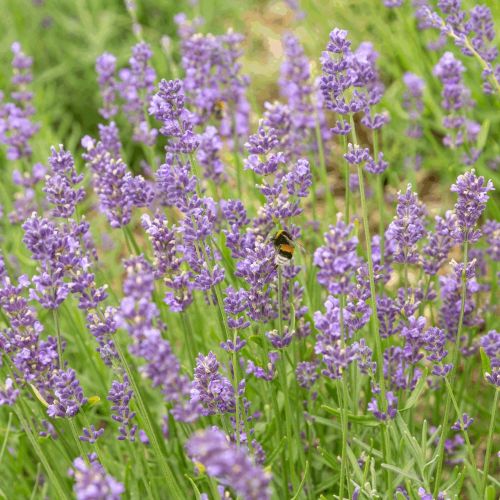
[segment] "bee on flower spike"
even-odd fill
[[[273,244],[276,250],[275,263],[277,266],[288,265],[293,257],[295,249],[295,244],[292,236],[288,231],[284,230],[280,230],[273,236]]]

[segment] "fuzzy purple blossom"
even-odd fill
[[[408,185],[406,192],[398,194],[398,202],[396,215],[387,230],[386,237],[396,240],[396,250],[394,258],[396,262],[405,263],[418,263],[419,259],[417,244],[425,235],[425,221],[426,209],[422,202],[419,201],[417,194],[412,192],[411,185]]]
[[[158,212],[152,219],[148,214],[144,214],[141,219],[142,225],[152,245],[154,258],[153,263],[153,268],[156,279],[162,277],[166,274],[176,272],[179,268],[182,261],[177,252],[177,244],[174,229],[169,227],[166,217]]]
[[[404,340],[403,354],[406,362],[410,365],[416,365],[424,356],[420,351],[425,344],[425,339],[424,332],[426,321],[425,317],[421,316],[417,318],[413,316],[408,319],[408,323],[401,328],[401,336]]]
[[[216,184],[220,184],[224,179],[225,175],[224,170],[224,165],[220,157],[220,152],[222,148],[222,141],[216,128],[212,126],[208,126],[203,134],[199,136],[200,143],[196,154],[198,162],[203,169],[203,174],[205,178],[213,180]]]
[[[480,229],[476,229],[476,225],[484,210],[489,197],[488,192],[495,190],[492,181],[485,182],[484,176],[476,176],[474,169],[458,176],[456,183],[451,186],[450,191],[457,193],[458,198],[455,207],[455,211],[459,232],[456,239],[460,242],[468,242],[472,243],[478,240],[481,235]]]
[[[310,62],[306,56],[303,48],[298,39],[293,34],[286,34],[283,38],[283,44],[285,59],[281,67],[279,84],[281,93],[287,100],[289,112],[290,129],[289,133],[290,149],[297,155],[305,154],[314,147],[316,122],[314,105],[312,99],[315,90],[311,82]]]
[[[231,444],[223,432],[216,428],[199,431],[188,440],[186,447],[188,454],[194,461],[202,464],[208,475],[216,478],[222,485],[231,487],[243,498],[250,500],[266,500],[270,498],[269,484],[271,476],[260,467],[254,464],[242,448],[238,448],[235,444]]]
[[[274,349],[281,349],[285,348],[289,346],[293,338],[295,332],[288,329],[286,326],[282,335],[277,330],[273,330],[266,333],[266,336],[271,343]]]
[[[114,380],[108,394],[107,399],[112,402],[111,411],[112,409],[112,419],[119,423],[119,434],[117,438],[119,440],[124,440],[135,441],[135,436],[137,429],[137,424],[132,423],[136,413],[130,410],[130,403],[133,396],[133,392],[127,377],[125,375],[122,382]]]
[[[83,200],[85,196],[85,192],[83,188],[75,188],[77,184],[81,183],[83,179],[83,175],[77,173],[74,165],[74,161],[70,152],[64,150],[61,144],[58,152],[53,146],[51,149],[51,155],[49,158],[50,172],[46,179],[45,185],[43,189],[47,197],[47,201],[53,205],[52,215],[55,217],[68,218],[72,217],[75,211],[77,204]]]
[[[485,234],[485,239],[488,245],[486,251],[492,260],[496,262],[500,262],[500,222],[492,220],[487,220],[483,226],[481,231]]]
[[[319,377],[318,368],[318,362],[301,362],[297,364],[296,372],[296,376],[297,382],[299,386],[306,389],[310,389],[311,387]]]
[[[490,362],[491,368],[490,372],[485,374],[485,377],[488,382],[494,386],[500,387],[500,334],[495,330],[491,330],[480,339],[480,345],[488,357]]]
[[[268,355],[268,364],[264,367],[257,365],[251,360],[247,360],[246,367],[246,374],[253,375],[257,378],[267,381],[271,381],[275,378],[276,374],[276,365],[279,358],[279,353],[276,351],[271,351]]]
[[[422,136],[422,129],[420,121],[423,111],[423,94],[425,87],[425,81],[418,75],[408,72],[403,75],[403,81],[406,87],[403,104],[404,107],[408,113],[409,125],[406,132],[409,137],[417,139]]]
[[[196,361],[196,366],[194,372],[194,379],[191,391],[191,399],[202,403],[203,407],[202,414],[207,415],[226,413],[233,413],[235,408],[235,399],[233,387],[230,381],[219,373],[219,363],[213,353],[209,352],[207,356],[199,355]]]
[[[15,403],[20,392],[19,390],[15,388],[12,378],[7,377],[4,384],[0,388],[0,406],[5,405],[11,406]]]
[[[384,0],[383,2],[385,7],[390,8],[394,8],[401,7],[403,4],[403,0]]]
[[[379,420],[384,421],[395,418],[397,414],[397,409],[398,399],[391,390],[386,393],[387,407],[387,412],[380,411],[376,398],[372,398],[372,399],[368,405],[368,410],[372,412],[375,417]]]
[[[249,327],[250,323],[245,317],[245,312],[249,309],[248,298],[248,293],[243,289],[236,290],[229,286],[225,291],[224,308],[228,317],[228,324],[229,328],[242,329]]]
[[[384,158],[383,152],[379,152],[377,162],[370,156],[365,166],[366,171],[375,175],[379,175],[386,171],[389,166],[389,164]]]
[[[474,418],[470,417],[467,413],[463,413],[461,417],[451,426],[451,429],[457,431],[464,431],[468,429],[472,424],[474,422]]]
[[[130,222],[133,208],[150,205],[154,195],[150,186],[146,184],[141,176],[131,176],[123,160],[119,157],[115,156],[118,148],[115,141],[106,145],[108,132],[116,127],[112,123],[108,126],[100,126],[100,141],[96,142],[87,136],[82,140],[82,144],[86,151],[83,155],[86,165],[93,171],[93,178],[94,188],[99,197],[102,210],[106,215],[112,227],[117,228],[125,226]]]
[[[418,492],[419,498],[422,500],[446,500],[445,493],[441,492],[440,491],[435,499],[432,493],[426,491],[424,487],[419,487]]]
[[[321,56],[322,72],[320,87],[324,100],[324,106],[338,114],[342,115],[346,115],[361,108],[356,102],[349,102],[348,90],[353,86],[353,77],[349,72],[352,55],[350,47],[351,43],[347,38],[347,31],[336,28],[330,34],[330,38],[325,51]],[[350,131],[350,126],[342,119],[339,128]],[[336,133],[334,129],[332,132]]]
[[[78,437],[82,441],[87,442],[90,444],[95,444],[95,443],[104,432],[104,428],[96,429],[94,425],[90,425],[89,428],[83,428],[82,431],[83,435]]]
[[[473,164],[477,159],[480,153],[474,146],[480,129],[479,125],[467,118],[467,112],[474,104],[470,97],[470,92],[462,81],[462,73],[466,70],[461,62],[455,58],[451,52],[446,52],[442,57],[434,69],[434,73],[440,80],[443,86],[442,95],[443,99],[441,103],[442,107],[448,113],[443,120],[443,125],[449,131],[443,140],[444,145],[450,148],[454,149],[468,143],[468,150],[463,157],[465,163],[469,165]]]
[[[39,125],[32,122],[31,117],[35,112],[32,102],[33,94],[28,90],[28,86],[31,82],[32,78],[31,71],[32,59],[24,54],[19,42],[14,42],[11,47],[13,55],[12,65],[13,75],[12,79],[13,89],[11,93],[11,98],[13,102],[3,102],[3,93],[0,91],[0,143],[7,145],[7,151],[6,155],[8,160],[17,160],[23,158],[31,158],[32,150],[29,142],[39,129]]]
[[[238,352],[242,350],[245,346],[248,343],[244,340],[243,340],[238,336],[236,336],[233,343],[233,340],[229,339],[225,342],[222,342],[220,345],[225,351],[229,353]]]
[[[362,268],[358,269],[357,283],[348,291],[346,305],[344,312],[344,320],[346,331],[349,336],[362,329],[369,321],[371,314],[371,309],[367,301],[370,297],[369,283],[365,276],[363,276]]]
[[[154,82],[156,78],[156,72],[149,63],[152,56],[152,52],[150,46],[144,42],[140,42],[132,48],[132,55],[129,61],[129,67],[123,69],[119,71],[119,80],[117,87],[123,101],[123,110],[128,120],[133,125],[133,137],[134,141],[141,142],[148,146],[154,145],[156,140],[157,130],[149,126],[147,119],[146,111],[149,106],[154,88]]]
[[[241,46],[244,38],[241,34],[229,30],[223,35],[213,35],[191,34],[182,38],[182,64],[186,73],[184,80],[186,95],[195,112],[193,117],[196,124],[204,124],[212,115],[217,119],[219,132],[222,137],[233,138],[246,137],[248,133],[250,108],[246,95],[249,80],[247,76],[241,74],[241,65],[239,61],[241,54]],[[224,109],[220,112],[220,106]]]
[[[337,217],[337,224],[330,227],[328,232],[324,234],[325,241],[325,245],[316,250],[314,256],[314,264],[319,268],[318,275],[318,282],[322,285],[327,288],[330,293],[336,294],[345,293],[349,290],[351,280],[356,270],[360,265],[360,260],[357,254],[357,248],[358,240],[356,236],[351,236],[353,229],[352,224],[346,226],[340,214]]]
[[[159,84],[157,93],[152,96],[148,110],[149,114],[153,116],[164,125],[160,129],[160,133],[168,138],[167,151],[173,153],[191,154],[196,150],[199,144],[199,139],[193,131],[194,121],[194,117],[185,106],[185,100],[184,85],[181,80],[161,80]]]
[[[436,275],[441,267],[448,261],[448,256],[455,243],[455,239],[457,228],[457,223],[455,214],[451,211],[447,211],[444,218],[439,216],[435,216],[435,229],[427,232],[428,242],[422,249],[423,256],[422,261],[424,271],[430,275]]]
[[[463,264],[461,265],[452,262],[453,271],[447,274],[439,277],[441,297],[440,317],[439,324],[447,333],[449,339],[453,339],[456,334],[461,309],[462,279]],[[473,276],[475,269],[475,263],[473,262],[468,264],[467,269],[466,289],[463,313],[463,325],[467,327],[479,326],[483,323],[484,319],[480,313],[476,308],[476,303],[474,299],[474,294],[478,293],[480,289],[477,279]]]
[[[446,357],[448,352],[446,349],[446,336],[444,331],[436,327],[430,327],[425,333],[423,337],[424,349],[429,353],[427,359],[433,363],[432,374],[441,377],[446,375],[452,370],[452,364],[442,364],[442,362]]]
[[[99,462],[96,455],[92,454],[87,462],[81,457],[76,458],[73,462],[73,467],[68,472],[69,476],[74,478],[75,482],[73,489],[77,500],[119,500],[122,494],[125,490],[123,485],[105,471],[103,467]]]
[[[348,151],[344,155],[344,157],[349,164],[354,165],[359,165],[368,162],[372,159],[368,148],[363,148],[358,145],[349,143],[348,146]]]
[[[51,417],[74,417],[79,411],[82,405],[86,403],[88,399],[83,396],[83,391],[77,378],[74,370],[69,369],[67,370],[59,370],[53,373],[51,378],[51,382],[54,392],[54,399],[47,409],[47,414]]]
[[[95,68],[98,76],[98,80],[103,106],[99,110],[101,116],[108,120],[117,114],[118,110],[118,107],[116,103],[117,95],[117,84],[115,75],[116,67],[116,57],[109,53],[105,53],[97,58]]]

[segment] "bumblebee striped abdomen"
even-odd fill
[[[273,243],[276,250],[276,254],[275,261],[276,265],[284,265],[288,264],[293,257],[295,247],[292,236],[288,232],[284,230],[279,230],[276,234],[273,240]]]

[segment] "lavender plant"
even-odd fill
[[[5,498],[75,498],[79,499],[160,498],[314,499],[319,498],[495,498],[498,492],[498,410],[500,379],[500,339],[497,320],[499,240],[497,173],[488,167],[497,145],[485,136],[496,117],[483,118],[499,101],[493,14],[485,5],[465,11],[457,1],[419,2],[383,1],[388,19],[402,23],[401,12],[416,10],[412,36],[426,37],[419,29],[440,28],[442,49],[450,37],[461,50],[430,57],[424,68],[406,60],[395,77],[383,44],[376,38],[358,43],[360,33],[333,26],[320,57],[300,42],[300,30],[283,36],[283,61],[275,63],[281,103],[273,92],[256,101],[244,53],[249,40],[231,29],[219,34],[205,33],[202,20],[186,14],[176,15],[177,37],[170,40],[167,72],[158,59],[160,51],[139,3],[125,2],[137,40],[125,66],[110,48],[96,57],[93,93],[99,96],[98,122],[71,135],[61,128],[55,142],[34,106],[41,90],[36,62],[14,42],[11,78],[0,101],[0,165],[9,180],[2,187],[0,257],[0,459],[3,469],[0,492]],[[305,23],[314,10],[288,1],[298,23]],[[429,161],[434,151],[447,161],[447,172]],[[484,70],[474,79],[475,60]],[[405,155],[395,150],[405,140]]]

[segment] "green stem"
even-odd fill
[[[51,485],[53,486],[59,498],[63,499],[68,498],[58,477],[50,465],[39,443],[27,421],[21,411],[14,410],[31,444],[39,458],[50,480]]]
[[[294,489],[298,488],[297,478],[295,473],[295,469],[293,461],[293,444],[292,421],[292,415],[288,391],[286,371],[286,363],[283,349],[280,354],[280,368],[279,366],[280,381],[284,397],[285,409],[285,424],[288,450],[289,454],[288,461],[290,471],[291,481]],[[283,335],[283,314],[282,291],[283,287],[282,280],[282,267],[278,265],[278,331],[281,338]]]
[[[375,286],[370,231],[368,219],[368,211],[365,192],[364,181],[362,166],[358,164],[357,169],[361,202],[363,223],[368,264],[370,291],[370,304],[371,308],[370,325],[370,330],[375,343],[375,356],[377,363],[377,367],[378,381],[380,389],[380,395],[381,407],[384,412],[387,408],[387,404],[385,382],[383,370],[383,355],[382,344],[380,336],[377,311]],[[385,462],[390,464],[390,444],[386,426],[382,426],[382,442]],[[387,469],[388,495],[392,496],[392,473]],[[351,113],[350,117],[353,139],[357,145],[357,138],[354,120]]]
[[[54,308],[53,311],[53,316],[55,327],[57,339],[57,350],[58,354],[59,368],[62,370],[64,367],[63,363],[62,348],[62,341],[60,329],[58,313]]]
[[[474,455],[474,451],[472,445],[470,441],[469,435],[466,429],[463,429],[463,431],[466,443],[467,451],[469,456],[469,460],[471,464],[474,471],[475,479],[476,484],[480,484],[478,479],[476,460]],[[461,415],[459,407],[448,379],[445,376],[445,382],[448,394],[451,399],[456,413],[460,420]]]
[[[53,309],[53,316],[54,320],[57,339],[57,345],[59,361],[59,367],[62,371],[64,368],[62,353],[62,337],[60,327],[59,314],[57,309]],[[87,456],[84,450],[78,435],[75,422],[74,422],[73,418],[69,418],[69,423],[72,435],[77,445],[80,454],[84,460],[87,460]]]
[[[384,256],[385,240],[384,236],[385,230],[385,209],[384,211],[385,203],[384,196],[383,177],[382,179],[383,174],[376,175],[377,180],[376,185],[376,191],[379,213],[379,228],[380,246],[381,264],[383,264]],[[373,128],[372,132],[373,148],[373,158],[375,162],[378,161],[379,147],[379,143],[377,130]]]
[[[368,264],[370,291],[370,304],[372,313],[370,319],[370,324],[372,327],[375,343],[375,352],[377,363],[378,381],[380,386],[382,402],[385,408],[386,404],[386,397],[385,380],[383,374],[383,366],[382,347],[379,330],[376,301],[376,297],[373,265],[371,245],[371,239],[369,226],[363,176],[362,168],[358,165],[358,176],[360,188],[361,203],[362,207],[366,249]]]
[[[336,211],[335,203],[332,195],[328,179],[328,175],[324,152],[323,141],[321,136],[321,132],[320,125],[318,119],[316,119],[316,140],[318,148],[318,152],[320,164],[320,174],[325,190],[325,194],[328,211],[327,219],[331,218],[335,215]]]
[[[193,362],[194,364],[197,357],[196,349],[194,343],[194,334],[191,325],[190,320],[188,315],[187,315],[184,310],[181,314],[181,318],[183,327],[183,331],[186,345],[187,345],[187,349],[190,357],[189,364],[190,372],[193,368]]]
[[[235,402],[235,423],[236,443],[238,447],[240,444],[240,407],[238,381],[238,363],[236,350],[237,334],[237,330],[236,327],[233,331],[233,349],[232,353],[233,377],[233,382]],[[250,440],[249,436],[247,440]]]
[[[174,498],[183,498],[182,492],[179,487],[171,469],[162,452],[155,432],[148,413],[136,382],[130,367],[118,342],[115,340],[115,346],[122,365],[126,372],[133,390],[136,402],[144,424],[153,449],[166,480],[167,487],[174,496]]]
[[[493,437],[496,420],[496,413],[498,405],[498,401],[500,390],[500,388],[496,387],[495,394],[491,411],[491,415],[487,442],[484,463],[483,470],[483,474],[481,488],[481,493],[480,498],[485,498],[485,493],[488,475],[489,471],[489,467],[491,452],[493,444]]]
[[[1,464],[6,449],[11,428],[13,412],[9,412],[8,421],[7,426],[5,432],[4,440],[0,449],[0,462]]]
[[[342,500],[344,497],[344,489],[345,477],[347,473],[347,442],[348,422],[347,405],[348,401],[347,388],[347,381],[344,380],[345,374],[343,370],[339,382],[342,387],[342,397],[340,397],[340,392],[337,384],[337,390],[339,397],[339,401],[341,404],[341,423],[342,433],[341,456],[341,469],[339,493],[339,498]],[[340,319],[341,341],[341,349],[345,349],[345,342],[344,319],[343,310],[345,299],[343,293],[340,296]],[[348,481],[348,490],[349,488],[349,479]]]
[[[350,215],[350,164],[344,159],[344,174],[345,180],[344,178],[345,186],[345,223],[348,224]],[[347,139],[345,135],[342,136],[343,144],[343,150],[347,152]]]
[[[238,136],[236,130],[236,121],[234,111],[232,114],[233,144],[232,150],[233,154],[234,166],[236,170],[238,197],[240,199],[242,199],[242,167],[239,148],[239,141]]]
[[[461,279],[462,283],[461,298],[461,306],[458,325],[454,344],[452,348],[452,367],[450,373],[446,377],[450,379],[450,385],[453,390],[455,376],[460,352],[459,345],[463,324],[467,284],[466,279],[466,271],[468,260],[468,241],[466,240],[464,244],[464,266]],[[434,496],[438,495],[444,459],[444,446],[448,431],[448,425],[451,407],[451,398],[448,392],[445,406],[445,410],[438,449],[437,468],[434,489]]]

